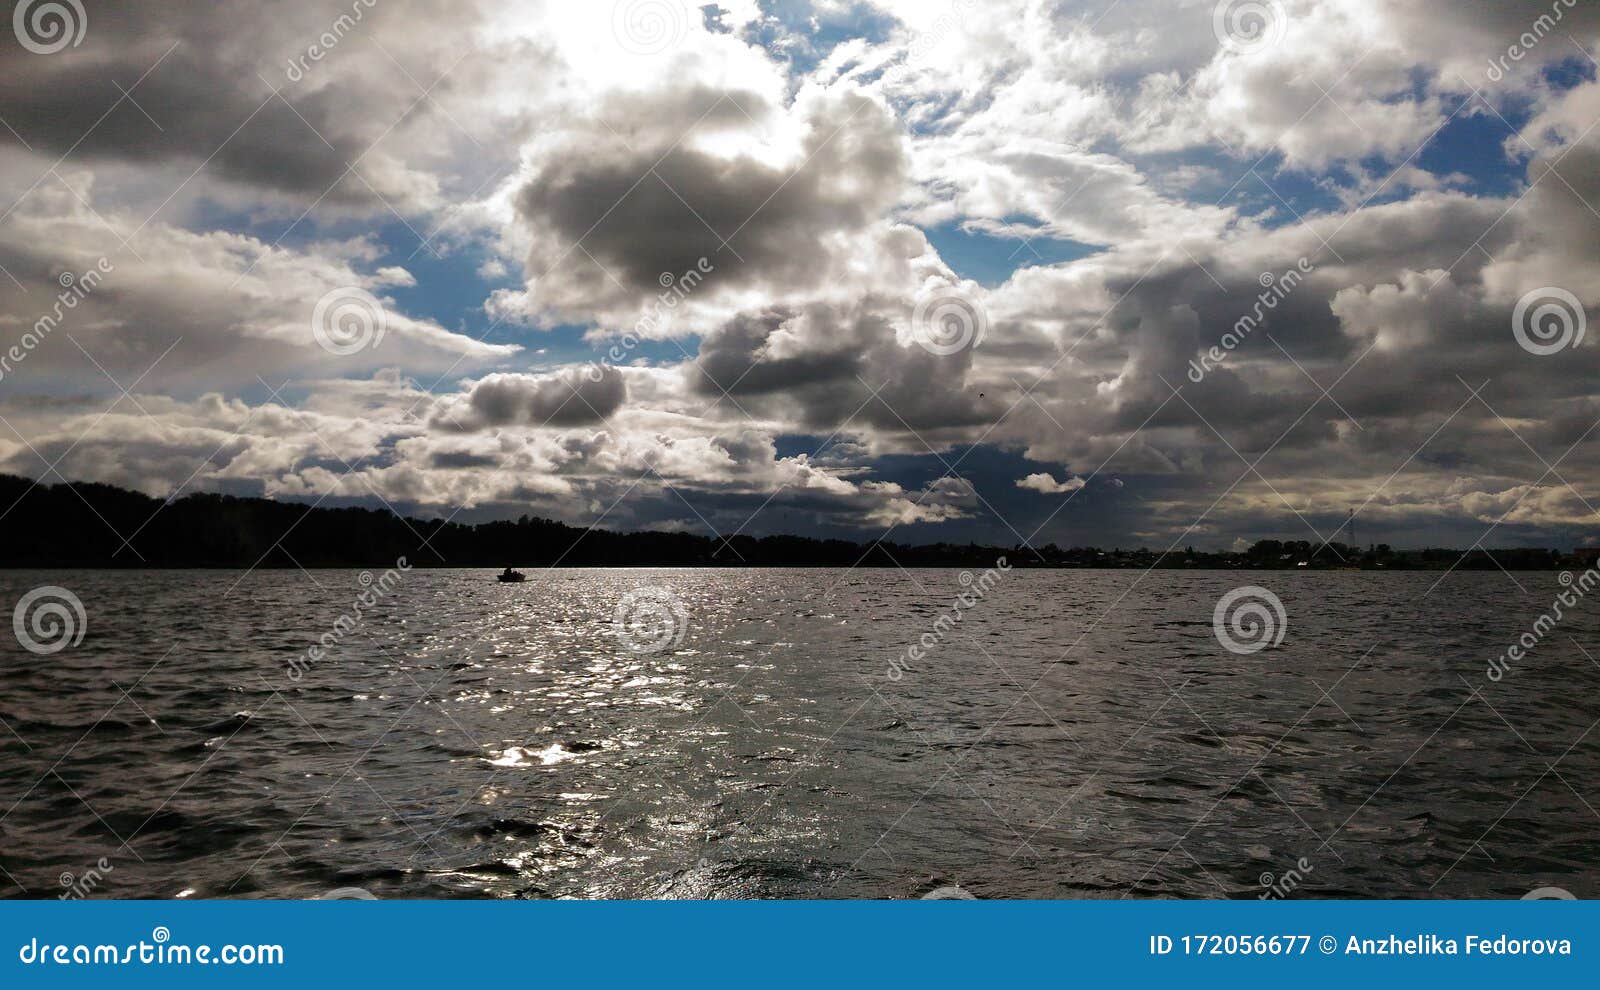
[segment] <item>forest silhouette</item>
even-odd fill
[[[98,483],[45,484],[0,474],[0,567],[387,567],[403,556],[414,567],[684,566],[993,567],[1003,557],[1011,567],[1216,568],[1547,569],[1591,562],[1546,549],[1396,551],[1384,544],[1364,549],[1334,542],[1260,540],[1241,552],[1080,547],[1073,548],[936,543],[857,542],[792,535],[722,537],[659,531],[623,533],[534,518],[465,524],[441,519],[405,518],[387,508],[334,507],[200,492],[166,500]]]

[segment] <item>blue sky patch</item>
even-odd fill
[[[959,275],[991,288],[1003,283],[1019,268],[1053,265],[1089,256],[1102,249],[1072,240],[1030,235],[1027,226],[1016,226],[1017,237],[996,236],[986,232],[964,228],[961,224],[953,222],[924,230],[925,234],[947,264]]]

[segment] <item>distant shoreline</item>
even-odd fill
[[[1593,556],[1545,549],[1393,549],[1383,544],[1363,549],[1339,543],[1263,540],[1242,551],[1076,548],[858,542],[791,535],[719,538],[677,532],[588,530],[537,518],[467,524],[402,517],[386,509],[337,508],[201,493],[167,501],[102,484],[47,485],[0,474],[0,506],[11,506],[0,520],[0,569],[230,570],[249,569],[323,569],[389,567],[404,557],[413,568],[691,567],[696,568],[870,568],[913,569],[991,567],[1003,557],[1016,569],[1126,570],[1429,571],[1468,570],[1557,571],[1593,566]]]
[[[530,565],[514,563],[505,566],[520,567],[530,575],[527,583],[536,583],[540,572],[571,570],[715,570],[744,571],[783,570],[966,570],[987,563],[894,565],[877,563],[855,565],[831,564],[730,564],[724,563],[688,564],[584,564]],[[0,573],[32,571],[101,571],[121,573],[158,572],[318,571],[365,570],[388,565],[384,563],[320,563],[299,568],[293,565],[265,564],[253,567],[247,564],[124,566],[35,563],[0,563]],[[1136,566],[1012,565],[1011,570],[1108,572],[1156,570],[1196,573],[1236,573],[1244,571],[1299,573],[1443,573],[1451,571],[1449,566],[1272,568],[1264,567],[1171,566],[1164,563],[1153,568]],[[412,566],[413,571],[475,571],[498,572],[501,566],[485,564],[452,564]],[[1508,567],[1504,569],[1518,573],[1562,573],[1572,568],[1556,567]],[[1495,571],[1494,567],[1469,567],[1464,564],[1453,570],[1478,573]]]

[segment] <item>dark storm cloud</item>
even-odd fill
[[[559,427],[599,423],[622,407],[626,399],[626,386],[621,372],[609,366],[572,367],[550,375],[492,374],[478,381],[463,399],[444,405],[433,417],[433,425],[441,429],[464,432],[507,426],[548,426]]]
[[[310,5],[283,1],[166,4],[131,1],[90,3],[82,44],[44,56],[25,50],[9,30],[0,41],[0,113],[9,125],[0,140],[54,157],[70,153],[74,161],[197,166],[204,162],[207,173],[265,189],[314,197],[327,193],[330,202],[374,201],[374,192],[358,179],[340,177],[401,115],[418,95],[404,75],[372,47],[378,33],[431,6],[398,0],[367,4]],[[406,188],[369,165],[367,180],[385,197],[406,197]],[[457,32],[465,45],[468,17],[439,18],[442,32]],[[385,59],[379,72],[351,72],[353,66],[373,57]],[[305,58],[309,46],[336,42],[317,62]],[[404,41],[391,36],[386,44],[404,51]]]
[[[1118,427],[1133,430],[1152,415],[1155,428],[1202,417],[1242,449],[1270,443],[1306,414],[1284,445],[1313,443],[1348,412],[1360,421],[1452,406],[1460,401],[1457,374],[1467,378],[1527,374],[1577,378],[1576,368],[1530,368],[1511,334],[1511,304],[1484,304],[1476,290],[1489,256],[1468,249],[1478,240],[1489,253],[1504,253],[1520,236],[1518,220],[1493,227],[1509,203],[1439,195],[1366,210],[1344,223],[1325,226],[1332,238],[1326,246],[1311,231],[1286,228],[1269,238],[1218,245],[1209,251],[1175,252],[1155,267],[1109,278],[1106,289],[1120,301],[1104,322],[1116,333],[1106,346],[1123,361],[1118,375],[1104,391]],[[1337,403],[1320,398],[1320,385],[1337,382]],[[1205,355],[1231,337],[1220,362],[1206,363]],[[1178,387],[1184,396],[1157,412]]]
[[[702,258],[716,259],[718,286],[776,283],[788,287],[810,284],[818,277],[828,236],[861,228],[882,216],[900,190],[905,166],[901,135],[881,105],[863,96],[844,94],[818,99],[809,108],[796,158],[774,163],[744,154],[726,158],[696,146],[695,139],[754,125],[734,101],[765,120],[775,113],[754,94],[742,93],[727,101],[695,90],[686,97],[657,103],[646,98],[600,107],[595,114],[612,128],[631,133],[630,120],[649,120],[649,132],[629,147],[600,135],[547,157],[517,195],[516,206],[525,223],[560,249],[579,242],[605,271],[595,282],[618,280],[629,293],[656,294],[663,275],[693,270]],[[538,277],[545,257],[530,258],[530,274]]]
[[[745,405],[789,418],[808,429],[832,430],[852,421],[857,427],[872,426],[895,433],[925,431],[931,438],[992,421],[1003,407],[981,401],[966,381],[974,357],[971,349],[939,355],[898,338],[895,325],[910,322],[911,312],[883,301],[870,301],[859,306],[825,304],[773,309],[737,316],[702,339],[699,356],[690,367],[691,386],[704,396],[717,396],[725,390]]]
[[[851,379],[860,373],[865,356],[856,340],[841,335],[820,341],[816,349],[769,357],[762,353],[770,337],[792,325],[798,315],[794,309],[776,308],[753,314],[741,314],[723,325],[703,343],[695,366],[698,373],[697,388],[702,395],[715,395],[725,389],[734,395],[760,395]],[[879,332],[892,336],[892,329],[880,323]]]
[[[449,469],[465,469],[495,467],[500,463],[500,459],[492,455],[478,454],[468,451],[439,451],[431,455],[429,462],[434,468]]]
[[[1550,284],[1588,295],[1600,254],[1582,170],[1594,144],[1592,133],[1578,146],[1561,143],[1532,159],[1527,197],[1496,199],[1436,192],[1257,234],[1107,266],[1101,283],[1115,304],[1096,327],[1070,326],[1062,338],[1086,372],[1064,367],[1038,390],[1067,431],[1052,436],[1051,423],[1032,420],[1008,435],[1027,439],[1031,455],[1090,472],[1103,460],[1127,478],[1131,490],[1166,506],[1143,522],[1150,533],[1212,545],[1235,535],[1316,539],[1315,527],[1330,534],[1350,509],[1361,510],[1363,532],[1397,543],[1537,540],[1580,541],[1600,521],[1566,490],[1565,481],[1588,477],[1581,446],[1554,475],[1547,470],[1575,444],[1597,442],[1593,384],[1600,371],[1600,350],[1586,345],[1539,357],[1517,344],[1512,313],[1520,296]],[[1261,295],[1263,272],[1280,278],[1303,257],[1314,270],[1266,312],[1198,383],[1184,376],[1192,361],[1231,333]],[[1600,109],[1592,104],[1549,111],[1549,125],[1572,141]],[[1560,157],[1570,182],[1544,175],[1544,160]],[[1055,299],[1037,291],[1027,305],[1043,319]],[[1087,442],[1084,435],[1122,437],[1125,448]]]

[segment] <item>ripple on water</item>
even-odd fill
[[[93,616],[83,649],[43,660],[0,642],[0,786],[17,806],[0,824],[6,867],[33,896],[55,896],[58,875],[108,858],[107,897],[311,896],[355,886],[385,897],[917,897],[952,885],[982,897],[1259,897],[1262,875],[1313,864],[1295,896],[1511,896],[1552,884],[1592,897],[1599,845],[1587,799],[1546,773],[1548,759],[1580,790],[1600,775],[1596,745],[1573,745],[1600,715],[1599,614],[1571,613],[1530,663],[1491,683],[1483,666],[1528,628],[1555,576],[1521,577],[1533,598],[1508,593],[1503,574],[1455,574],[1426,596],[1437,574],[1252,574],[1282,599],[1291,621],[1283,646],[1244,657],[1220,649],[1209,626],[1216,601],[1242,582],[1234,573],[1014,571],[893,681],[888,666],[950,609],[958,571],[564,570],[509,588],[479,570],[416,570],[296,681],[285,670],[349,608],[357,572],[254,571],[224,600],[233,577],[197,572],[0,573],[0,591],[13,598],[42,582],[71,586]],[[688,617],[682,640],[659,653],[636,653],[619,642],[615,611],[623,596],[643,587],[666,589]]]

